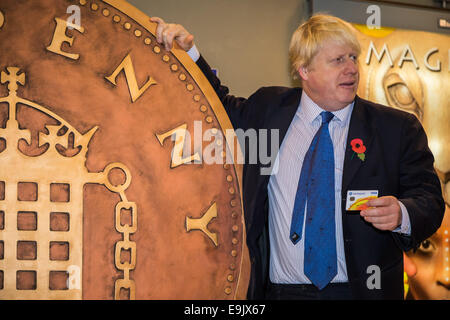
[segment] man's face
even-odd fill
[[[332,41],[324,44],[313,59],[309,66],[298,70],[302,80],[302,84],[305,91],[312,100],[325,110],[330,111],[335,111],[344,108],[354,100],[359,82],[359,71],[357,59],[357,53],[349,46]]]

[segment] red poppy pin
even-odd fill
[[[366,148],[364,145],[362,140],[357,138],[351,141],[351,145],[352,149],[362,161],[365,161],[365,154]],[[352,157],[353,158],[354,154]]]

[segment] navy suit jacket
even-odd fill
[[[342,213],[345,257],[349,282],[355,299],[403,299],[403,252],[419,247],[420,243],[436,232],[442,221],[445,208],[442,196],[440,183],[433,166],[434,158],[428,147],[426,134],[417,118],[411,114],[364,100],[356,96],[349,127],[343,174],[342,191]],[[235,129],[279,129],[279,146],[283,140],[300,102],[302,88],[269,87],[261,88],[248,98],[238,98],[228,94],[228,88],[222,85],[201,56],[197,64],[208,79],[222,102]],[[247,234],[247,241],[251,262],[251,275],[247,297],[251,299],[263,299],[268,281],[269,256],[268,217],[268,193],[267,189],[270,176],[260,174],[263,163],[250,164],[246,161],[243,170],[243,203]],[[396,196],[407,208],[411,224],[411,236],[406,236],[393,232],[378,230],[355,213],[345,212],[347,190],[379,190],[379,196]],[[371,289],[367,282],[373,271],[367,268],[374,265],[381,269],[381,289]],[[361,161],[353,152],[349,142],[356,138],[361,139],[366,147],[365,161]],[[245,155],[248,156],[249,146],[244,145]],[[271,146],[270,135],[267,144]]]

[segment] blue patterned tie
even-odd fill
[[[295,200],[290,233],[290,239],[295,245],[301,240],[305,210],[307,206],[305,230],[304,273],[318,289],[322,289],[337,275],[337,262],[335,228],[335,170],[333,146],[329,132],[328,125],[334,115],[329,112],[321,112],[322,124],[312,141],[304,159]]]

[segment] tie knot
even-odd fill
[[[327,124],[332,120],[334,116],[333,113],[327,111],[323,111],[321,114],[322,118],[322,124]]]

